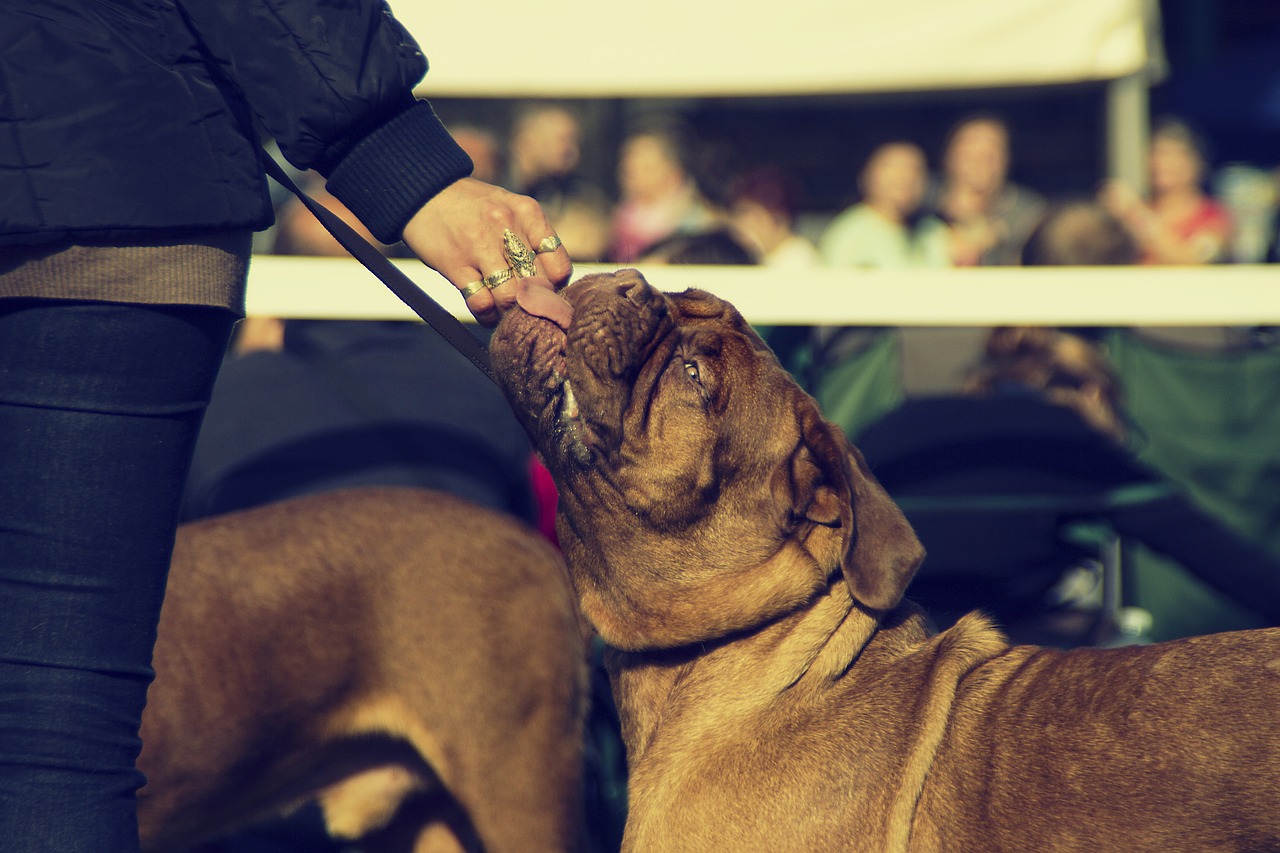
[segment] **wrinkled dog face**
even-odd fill
[[[667,295],[651,287],[637,271],[583,277],[562,292],[574,312],[567,329],[526,311],[509,311],[490,343],[494,368],[561,490],[558,532],[586,615],[609,643],[622,648],[681,645],[749,627],[812,599],[848,561],[854,540],[853,506],[859,475],[850,468],[861,464],[836,427],[829,425],[734,308],[717,297],[698,291]],[[896,603],[897,594],[866,601],[873,608]]]

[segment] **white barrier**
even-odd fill
[[[801,273],[756,267],[651,266],[643,270],[650,283],[668,292],[700,287],[730,300],[752,323],[908,326],[981,326],[1004,324],[1106,326],[1233,326],[1280,325],[1280,266],[1226,265],[1211,267],[1006,268],[912,271],[867,271],[820,269]],[[251,263],[247,301],[249,314],[314,319],[411,319],[415,316],[370,273],[351,258],[305,258],[256,255]],[[459,294],[447,281],[416,261],[395,262],[430,295],[461,319],[471,318]],[[574,276],[612,268],[578,266]]]

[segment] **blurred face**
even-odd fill
[[[758,252],[766,252],[775,247],[787,234],[786,224],[776,215],[762,204],[750,199],[741,199],[733,203],[731,210],[731,223],[737,234],[747,242]]]
[[[558,110],[549,110],[534,116],[525,124],[514,141],[514,156],[519,158],[522,169],[530,176],[557,175],[567,175],[577,167],[580,159],[580,129],[575,118],[568,113]]]
[[[1183,140],[1169,137],[1157,136],[1152,141],[1150,156],[1150,165],[1152,189],[1157,194],[1170,191],[1193,188],[1198,185],[1203,169],[1203,164],[1197,152]]]
[[[463,129],[452,132],[455,140],[473,161],[474,167],[472,177],[488,183],[496,183],[501,175],[501,155],[495,140],[486,133]]]
[[[675,190],[685,183],[684,170],[674,158],[665,143],[659,137],[643,135],[629,139],[624,145],[620,154],[618,170],[619,184],[623,197],[639,201],[653,201]]]
[[[950,182],[985,195],[993,192],[1003,185],[1007,177],[1008,163],[1008,138],[1004,128],[997,123],[988,121],[974,121],[957,130],[947,150],[944,167]]]
[[[878,210],[895,218],[905,217],[917,209],[923,197],[927,176],[925,159],[922,151],[914,145],[896,143],[881,147],[870,158],[862,176],[862,187],[865,201]]]

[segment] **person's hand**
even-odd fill
[[[1117,179],[1111,179],[1104,183],[1098,193],[1098,202],[1103,208],[1120,222],[1144,248],[1151,241],[1153,232],[1156,227],[1156,217],[1136,190],[1128,184]]]
[[[508,228],[536,253],[536,263],[540,274],[529,283],[558,289],[568,283],[573,266],[563,245],[546,252],[539,248],[543,241],[557,236],[535,200],[471,178],[463,178],[433,197],[410,221],[403,231],[403,240],[419,259],[440,273],[461,291],[470,290],[465,302],[480,324],[491,327],[515,303],[519,290],[513,278],[494,287],[475,285],[491,275],[508,269],[511,263],[504,254],[503,234]]]
[[[1103,183],[1098,194],[1098,201],[1107,211],[1117,218],[1128,219],[1141,213],[1145,209],[1145,205],[1139,193],[1132,187],[1123,181],[1116,179],[1110,179]]]

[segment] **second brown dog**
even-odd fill
[[[180,850],[313,799],[320,803],[330,832],[372,851],[562,851],[574,848],[579,837],[585,661],[579,624],[562,562],[549,543],[515,520],[447,495],[409,489],[373,489],[319,495],[197,522],[180,528],[155,654],[156,676],[143,719],[141,766],[149,781],[139,794],[139,817],[145,850]]]

